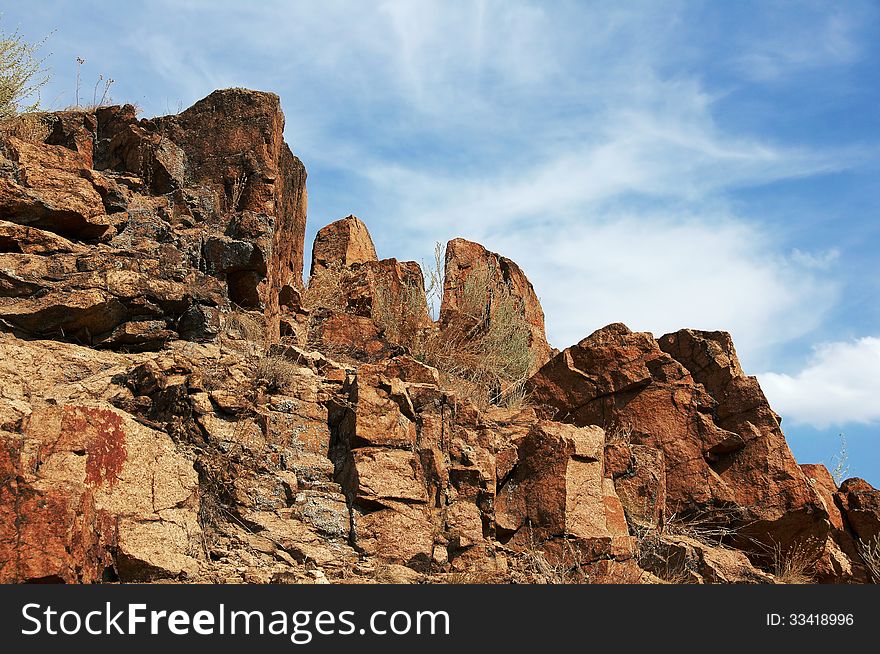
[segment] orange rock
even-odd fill
[[[63,146],[21,140],[13,137],[4,137],[0,143],[0,164],[12,174],[0,175],[0,218],[21,225],[34,227],[65,236],[83,239],[97,239],[112,230],[101,196],[92,183],[88,181],[90,159]]]
[[[365,224],[355,216],[350,215],[324,227],[317,234],[313,245],[310,277],[329,267],[347,267],[359,263],[374,262],[378,260],[373,242]]]
[[[529,330],[529,347],[533,356],[532,373],[541,367],[549,358],[551,351],[546,339],[543,310],[531,284],[517,264],[507,258],[487,250],[479,244],[458,238],[447,242],[445,258],[445,276],[440,316],[440,329],[447,329],[462,322],[479,321],[485,315],[491,317],[498,306],[498,297],[502,294],[513,299]]]
[[[838,491],[836,498],[856,538],[867,544],[871,543],[880,536],[880,492],[863,479],[857,478],[851,478],[843,482]]]
[[[631,522],[641,526],[660,526],[665,522],[666,502],[666,469],[662,450],[654,447],[639,445],[631,445],[632,461],[630,470],[614,479],[615,489]]]
[[[532,397],[557,419],[579,425],[598,424],[612,430],[617,424],[630,427],[633,443],[653,447],[663,452],[666,481],[666,514],[699,513],[719,505],[739,508],[730,515],[749,525],[747,539],[790,544],[810,538],[824,541],[830,529],[825,508],[797,465],[785,441],[777,420],[754,379],[744,376],[728,339],[716,334],[681,332],[661,338],[661,345],[648,333],[635,333],[618,323],[604,328],[553,358],[529,382]]]
[[[575,539],[589,546],[593,554],[621,554],[620,545],[628,543],[628,531],[622,508],[611,480],[605,479],[603,462],[604,432],[598,427],[576,427],[542,420],[532,427],[528,434],[517,443],[518,462],[497,495],[495,506],[496,524],[500,531],[515,532],[512,538],[522,546],[529,546],[534,539],[544,542],[562,536]]]

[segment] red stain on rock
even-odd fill
[[[120,415],[108,409],[78,406],[65,406],[62,424],[62,433],[72,436],[83,434],[87,456],[86,467],[86,483],[93,486],[100,486],[106,481],[113,485],[126,460],[125,436]]]

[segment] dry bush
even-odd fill
[[[43,66],[43,60],[37,58],[37,52],[44,43],[31,44],[24,41],[18,30],[9,35],[0,32],[0,120],[6,120],[20,113],[34,111],[39,107],[39,90],[50,80]]]
[[[435,321],[439,319],[439,314],[442,301],[442,296],[445,283],[445,250],[442,243],[436,242],[434,250],[434,262],[429,266],[422,265],[425,283],[425,296],[431,318]]]
[[[66,108],[70,111],[93,111],[99,108],[112,104],[112,99],[110,95],[110,89],[115,82],[115,80],[102,74],[98,75],[93,91],[93,96],[90,103],[81,101],[81,84],[82,80],[81,76],[82,66],[86,63],[84,58],[78,56],[76,59],[77,65],[76,69],[75,90],[75,103]]]
[[[521,298],[516,297],[503,285],[497,285],[495,271],[492,267],[470,274],[460,290],[457,311],[449,317],[443,327],[428,334],[422,347],[415,351],[417,358],[435,367],[453,381],[453,388],[471,390],[478,406],[493,404],[517,406],[526,401],[525,384],[534,358],[529,347],[530,329],[523,315]],[[426,284],[429,298],[436,297],[436,289],[444,284],[444,274],[441,268],[442,258],[438,250],[434,270],[429,271]]]
[[[880,533],[872,540],[867,541],[860,539],[858,542],[858,550],[867,569],[873,583],[880,583]]]
[[[499,573],[485,570],[466,570],[464,571],[456,571],[444,574],[440,578],[444,584],[451,585],[481,585],[496,584],[501,581]]]
[[[233,180],[222,199],[223,207],[223,214],[228,217],[238,211],[246,186],[248,179],[248,175],[241,171]]]
[[[522,300],[496,281],[496,271],[490,268],[470,274],[460,290],[458,309],[441,328],[426,326],[426,316],[437,317],[445,277],[443,249],[438,243],[433,267],[426,270],[424,285],[390,282],[380,283],[374,290],[370,314],[389,342],[407,347],[415,358],[438,369],[445,387],[482,408],[492,404],[517,408],[528,401],[525,384],[534,359],[530,347],[530,329],[523,315]],[[348,270],[337,264],[314,274],[302,296],[303,307],[310,310],[321,308],[338,311],[347,310]]]
[[[696,583],[696,577],[694,568],[695,562],[681,555],[674,555],[667,542],[663,542],[663,529],[650,526],[646,527],[636,526],[634,530],[634,544],[632,555],[640,569],[648,571],[666,583],[679,585]]]
[[[687,537],[713,547],[721,547],[738,533],[749,525],[743,522],[744,510],[739,507],[718,507],[688,513],[674,514],[667,519],[664,525],[665,533]]]
[[[344,291],[347,272],[341,265],[335,264],[312,276],[302,294],[302,305],[305,309],[312,310],[320,308],[335,310],[343,310],[346,306],[346,296]]]
[[[778,544],[772,548],[772,573],[778,582],[784,584],[813,584],[813,570],[816,558],[816,547],[811,543],[807,541],[798,543],[785,548]]]
[[[250,341],[259,341],[263,339],[265,334],[265,327],[261,316],[256,316],[248,312],[237,310],[233,310],[227,316],[224,326],[224,330],[227,335]]]
[[[49,136],[50,130],[48,125],[41,114],[29,113],[12,117],[4,120],[0,120],[0,135],[18,138],[22,140],[36,142],[42,142]]]
[[[606,430],[606,443],[611,444],[619,444],[628,445],[632,443],[632,434],[633,430],[631,424],[625,423],[627,424],[616,424]]]
[[[298,375],[299,368],[296,364],[283,356],[273,355],[264,355],[257,360],[255,367],[255,374],[258,380],[265,382],[269,391],[279,391],[283,390],[292,384]]]
[[[527,583],[542,584],[576,584],[588,582],[589,576],[586,558],[582,550],[577,544],[566,538],[561,539],[560,557],[548,557],[545,551],[544,545],[547,541],[540,539],[532,530],[531,524],[528,524],[528,540],[526,545],[517,555],[513,562],[516,567],[524,576]]]
[[[430,330],[425,328],[424,324],[428,309],[423,289],[416,285],[404,283],[396,294],[387,284],[377,287],[372,307],[372,316],[377,326],[383,329],[385,336],[390,342],[408,347],[413,352],[418,353],[423,349]]]
[[[848,446],[846,438],[844,434],[840,432],[839,436],[840,442],[838,452],[832,458],[832,464],[830,467],[830,473],[835,484],[838,488],[849,475],[850,468],[849,463]]]

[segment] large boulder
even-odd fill
[[[880,491],[861,478],[852,478],[844,481],[840,486],[836,495],[836,500],[853,532],[854,536],[865,544],[871,544],[880,538]]]
[[[87,240],[96,239],[113,231],[101,194],[91,179],[91,158],[60,145],[51,145],[6,136],[0,142],[0,219],[21,225],[38,228],[63,236]]]
[[[199,496],[198,479],[192,460],[178,450],[168,435],[144,425],[110,404],[105,397],[112,391],[112,370],[123,371],[126,362],[117,355],[92,353],[71,345],[44,342],[33,344],[0,336],[4,356],[0,364],[3,412],[0,416],[0,473],[7,482],[0,489],[0,558],[9,563],[0,568],[2,582],[41,581],[88,582],[115,580],[136,581],[192,575],[197,571],[201,529],[198,518]],[[74,369],[87,381],[85,385],[69,384],[66,380]]]
[[[765,550],[754,541],[768,547],[777,544],[792,545],[809,539],[824,542],[830,530],[827,510],[793,458],[775,416],[755,381],[743,374],[728,338],[719,335],[688,331],[666,336],[658,343],[649,333],[634,333],[620,323],[603,328],[554,357],[530,380],[529,389],[544,414],[577,425],[600,425],[611,431],[626,429],[633,443],[661,450],[665,466],[667,515],[713,517],[739,530],[738,543],[758,554]]]
[[[227,89],[215,92],[178,115],[156,119],[157,131],[181,149],[186,159],[186,181],[196,188],[194,194],[201,202],[210,201],[212,212],[222,218],[244,212],[270,217],[273,227],[267,235],[270,243],[265,280],[257,274],[257,294],[273,324],[279,313],[278,296],[285,284],[301,289],[307,202],[305,166],[292,153],[283,138],[284,120],[278,95],[244,89]]]
[[[331,267],[348,267],[354,264],[374,261],[378,260],[374,244],[366,226],[362,221],[353,215],[349,215],[322,228],[316,235],[313,246],[310,276]]]
[[[538,421],[523,438],[515,440],[517,460],[512,469],[503,479],[496,498],[495,514],[496,524],[500,533],[507,533],[518,547],[536,547],[553,551],[555,538],[576,542],[590,559],[614,556],[626,557],[632,549],[622,506],[611,481],[604,475],[604,456],[605,434],[600,427],[576,427],[548,421]]]
[[[301,289],[306,211],[305,169],[283,140],[284,118],[276,95],[240,89],[228,89],[215,92],[178,115],[139,120],[132,105],[34,115],[40,129],[23,138],[4,136],[0,145],[0,321],[23,336],[59,338],[116,349],[157,349],[174,337],[206,341],[216,336],[220,313],[232,304],[266,313],[266,336],[270,341],[279,340],[282,303]]]

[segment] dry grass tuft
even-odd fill
[[[247,353],[254,356],[264,351],[266,343],[266,326],[264,317],[257,313],[236,309],[225,315],[221,335],[221,344],[225,339],[229,339],[228,343],[234,350]]]
[[[302,304],[305,309],[312,310],[321,308],[333,310],[344,310],[346,305],[346,296],[344,292],[346,276],[348,272],[340,265],[336,264],[321,271],[312,276],[302,295]]]
[[[813,583],[813,572],[816,556],[816,549],[813,543],[806,541],[784,548],[778,544],[774,546],[772,552],[773,560],[771,572],[780,584],[795,584],[800,585]]]
[[[22,140],[34,142],[44,142],[49,135],[50,129],[48,125],[43,119],[41,114],[30,113],[16,116],[0,121],[0,135],[18,138]]]
[[[684,536],[713,547],[718,547],[722,546],[749,525],[743,522],[744,510],[738,507],[720,507],[684,514],[674,514],[667,519],[664,526],[664,531],[670,534]]]
[[[526,583],[547,584],[575,584],[588,583],[590,576],[588,563],[582,549],[574,542],[566,538],[560,538],[552,549],[558,554],[548,557],[546,545],[548,541],[540,539],[529,525],[527,545],[519,552],[514,560],[514,565],[524,575]]]
[[[458,311],[444,319],[443,327],[426,325],[426,316],[437,317],[445,278],[443,248],[438,244],[433,267],[426,271],[424,284],[405,284],[401,287],[390,279],[375,289],[370,310],[372,318],[389,342],[407,347],[416,359],[438,369],[445,387],[482,408],[493,404],[517,408],[528,401],[525,384],[534,359],[529,346],[531,335],[523,314],[521,298],[515,296],[502,284],[497,284],[498,274],[491,268],[471,273],[458,291]],[[349,286],[351,273],[342,265],[335,265],[314,274],[302,296],[304,308],[346,311],[348,303],[346,290]]]
[[[226,317],[224,325],[224,333],[228,336],[248,341],[258,342],[263,340],[265,336],[265,325],[262,316],[256,315],[252,313],[239,310],[232,310]]]
[[[470,274],[458,292],[458,310],[446,318],[442,328],[432,331],[416,354],[417,358],[437,368],[451,381],[454,388],[465,391],[478,406],[495,405],[518,406],[527,401],[525,385],[534,357],[529,347],[530,331],[523,315],[521,298],[515,296],[504,286],[496,283],[496,272],[492,267]],[[444,271],[440,268],[443,259],[438,248],[435,269],[428,272],[428,298],[436,297],[436,289],[445,283]]]
[[[295,380],[299,373],[299,367],[293,362],[283,356],[273,355],[264,355],[257,360],[255,367],[255,374],[258,380],[265,382],[268,390],[273,391],[282,391],[291,385]]]
[[[443,583],[450,585],[480,585],[495,584],[499,583],[499,574],[495,572],[483,570],[467,570],[463,571],[456,571],[445,574],[441,577]]]
[[[424,326],[428,308],[426,302],[424,290],[419,286],[411,284],[404,284],[396,294],[388,285],[383,285],[376,289],[376,293],[373,299],[372,314],[373,320],[384,332],[385,336],[390,342],[408,347],[410,351],[418,353],[423,350],[430,333]]]
[[[872,540],[867,541],[860,539],[858,542],[858,550],[867,569],[873,583],[880,583],[880,533]]]

